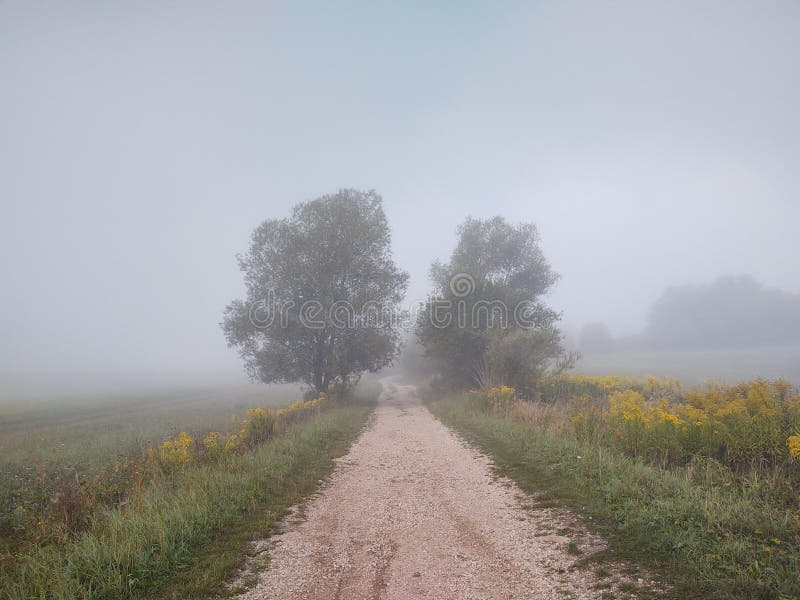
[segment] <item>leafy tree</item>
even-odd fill
[[[542,297],[557,280],[539,245],[539,237],[534,224],[511,225],[499,216],[486,220],[468,218],[458,229],[458,242],[448,264],[434,263],[431,269],[434,292],[418,317],[416,333],[429,358],[435,362],[444,376],[455,385],[485,384],[487,378],[510,377],[510,371],[518,368],[525,371],[526,386],[530,388],[532,379],[550,362],[564,355],[555,325],[560,315],[542,303]],[[512,368],[501,356],[506,356],[505,347],[513,347],[527,352],[524,363]],[[490,347],[494,358],[489,365],[486,360]]]
[[[355,382],[364,371],[374,372],[391,363],[398,353],[399,339],[398,306],[405,293],[408,275],[396,267],[391,254],[390,233],[381,198],[377,193],[346,189],[295,206],[289,218],[264,221],[254,232],[248,252],[237,259],[244,276],[247,294],[245,300],[234,300],[225,310],[222,326],[229,345],[238,348],[251,378],[265,382],[305,382],[317,392],[328,391],[330,386],[347,386]]]

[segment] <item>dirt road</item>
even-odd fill
[[[285,533],[262,545],[270,554],[269,568],[258,575],[258,584],[240,597],[244,599],[328,599],[491,598],[594,598],[602,594],[590,569],[573,569],[579,553],[596,551],[603,543],[587,534],[568,514],[548,509],[531,509],[531,499],[509,482],[492,477],[489,461],[465,444],[420,405],[413,386],[386,384],[373,422],[342,460],[329,482],[307,506],[287,521]]]

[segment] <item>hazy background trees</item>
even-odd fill
[[[759,377],[775,378],[782,377],[798,382],[800,375],[800,294],[765,286],[750,275],[721,277],[706,283],[677,285],[666,288],[651,305],[645,324],[637,333],[614,336],[607,324],[595,322],[585,325],[571,346],[579,348],[583,357],[578,368],[593,373],[617,372],[628,374],[645,374],[676,375],[688,382],[701,383],[710,378],[731,381]]]
[[[641,337],[641,343],[646,346],[670,348],[725,348],[794,343],[800,343],[800,294],[765,287],[749,276],[720,278],[708,284],[669,287],[654,304]]]
[[[605,353],[617,350],[737,349],[800,344],[800,294],[766,287],[749,275],[720,277],[709,283],[672,286],[664,290],[652,306],[643,330],[637,334],[614,338],[608,326],[599,322],[589,323],[581,329],[578,344],[581,350],[590,353]]]
[[[392,257],[390,229],[378,193],[346,189],[295,206],[289,218],[265,220],[254,232],[249,250],[238,258],[248,292],[244,300],[235,300],[226,308],[222,325],[228,343],[238,349],[251,378],[266,382],[303,382],[318,391],[327,391],[331,385],[346,386],[357,380],[364,371],[376,371],[392,362],[399,350],[399,305],[405,293],[408,275],[396,266]]]

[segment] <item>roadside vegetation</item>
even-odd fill
[[[397,267],[392,256],[390,231],[380,196],[373,191],[344,190],[296,205],[287,218],[265,220],[253,231],[248,251],[238,257],[247,296],[228,305],[221,325],[229,346],[237,348],[251,380],[269,384],[303,384],[308,396],[265,400],[233,407],[217,398],[204,405],[202,415],[181,408],[171,412],[157,399],[137,406],[126,401],[79,405],[72,413],[66,406],[35,409],[8,408],[0,425],[7,457],[0,461],[0,598],[150,598],[160,591],[181,598],[204,595],[226,578],[245,557],[247,541],[264,534],[286,508],[314,487],[364,424],[372,405],[352,402],[360,392],[375,400],[379,386],[362,383],[362,375],[388,366],[399,355],[400,325],[396,318],[409,276]]]
[[[609,555],[646,565],[663,576],[676,598],[800,598],[800,581],[797,576],[800,540],[800,394],[785,380],[755,380],[735,385],[718,384],[687,390],[675,378],[569,375],[580,356],[565,350],[557,325],[560,315],[543,302],[557,278],[545,257],[533,224],[510,225],[499,217],[487,220],[468,219],[458,228],[456,245],[447,264],[432,263],[431,278],[435,293],[420,315],[415,332],[425,359],[436,371],[429,395],[431,411],[491,454],[499,468],[544,503],[560,502],[571,507],[611,541]],[[611,336],[601,328],[588,330],[585,337],[608,349]],[[691,318],[691,306],[675,318]]]
[[[276,407],[288,404],[300,394],[298,387],[286,385],[263,389],[255,386],[146,392],[109,397],[93,396],[79,398],[2,401],[0,412],[0,556],[21,541],[39,538],[50,523],[49,515],[60,497],[64,499],[79,487],[88,503],[114,504],[122,500],[133,469],[149,449],[184,430],[196,437],[214,429],[226,431],[232,427],[231,416],[244,413],[248,406]]]
[[[0,598],[124,598],[151,597],[167,589],[181,597],[201,596],[220,585],[245,556],[249,540],[266,533],[280,518],[282,511],[308,493],[330,469],[333,457],[343,454],[371,411],[371,403],[354,401],[354,394],[335,400],[320,394],[279,407],[262,405],[219,420],[216,428],[173,431],[149,448],[133,448],[125,454],[106,453],[107,464],[88,475],[39,462],[33,465],[17,464],[15,472],[7,463],[3,475],[3,548],[0,565]],[[366,386],[356,395],[374,400],[378,386]]]
[[[546,502],[561,502],[585,516],[588,524],[609,539],[611,546],[605,558],[626,558],[662,574],[675,597],[732,598],[800,598],[800,582],[797,577],[800,529],[797,493],[800,488],[800,395],[787,382],[755,380],[737,385],[711,385],[701,389],[685,390],[674,380],[604,376],[562,375],[543,379],[534,400],[522,398],[513,387],[500,386],[464,393],[438,393],[429,404],[434,413],[489,453],[501,471]]]

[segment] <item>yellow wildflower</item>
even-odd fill
[[[790,455],[794,458],[800,460],[800,434],[795,434],[788,437],[787,442],[788,447]]]

